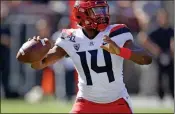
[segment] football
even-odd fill
[[[43,58],[47,53],[50,49],[51,48],[51,44],[47,38],[43,38],[45,39],[37,40],[39,41],[32,39],[29,41],[28,41],[22,45],[22,46],[19,50],[16,56],[17,60],[23,63],[31,63],[36,62],[42,59],[43,59]]]

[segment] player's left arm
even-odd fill
[[[128,40],[124,43],[123,47],[119,47],[112,39],[107,36],[105,36],[103,40],[103,41],[107,43],[106,45],[102,45],[101,48],[102,48],[109,52],[113,54],[115,54],[124,58],[125,59],[131,60],[132,61],[140,65],[144,65],[151,64],[152,60],[152,57],[142,48],[133,43],[133,41],[132,40]]]
[[[142,48],[134,43],[132,40],[127,40],[129,41],[126,41],[123,47],[126,48],[130,49],[131,51],[131,55],[129,59],[130,60],[138,64],[142,65],[151,64],[152,63],[152,59],[151,55]]]

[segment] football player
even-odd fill
[[[119,24],[109,25],[109,18],[110,20],[109,11],[109,7],[107,1],[101,0],[92,1],[90,0],[82,0],[80,1],[76,1],[75,5],[73,9],[73,17],[80,27],[81,28],[75,29],[64,29],[61,34],[58,38],[56,42],[54,47],[48,52],[46,57],[41,61],[32,63],[32,68],[37,69],[41,69],[45,67],[53,64],[57,61],[68,55],[72,59],[77,70],[79,75],[78,78],[78,86],[79,90],[77,94],[76,100],[70,113],[132,113],[132,110],[129,97],[127,90],[123,81],[123,63],[124,59],[130,60],[138,64],[142,65],[146,65],[152,63],[152,58],[142,49],[137,46],[133,43],[133,37],[130,31],[125,24]],[[35,40],[41,40],[38,36]]]

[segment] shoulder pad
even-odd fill
[[[74,34],[75,30],[73,29],[63,29],[61,33],[61,38],[64,39],[68,38],[68,36],[72,36],[70,35]]]
[[[74,41],[75,39],[75,35],[76,29],[63,29],[61,33],[61,34],[60,38],[65,40],[69,40],[73,42],[76,42]]]
[[[130,29],[124,24],[116,24],[114,25],[113,25],[109,33],[109,36],[110,38],[124,33],[130,32]]]

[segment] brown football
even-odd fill
[[[43,38],[45,39],[42,39],[38,41],[37,41],[33,39],[29,41],[28,41],[22,45],[22,46],[19,50],[16,56],[17,60],[23,63],[31,63],[36,62],[42,59],[43,59],[43,58],[47,53],[50,49],[51,48],[51,44],[47,38]]]

